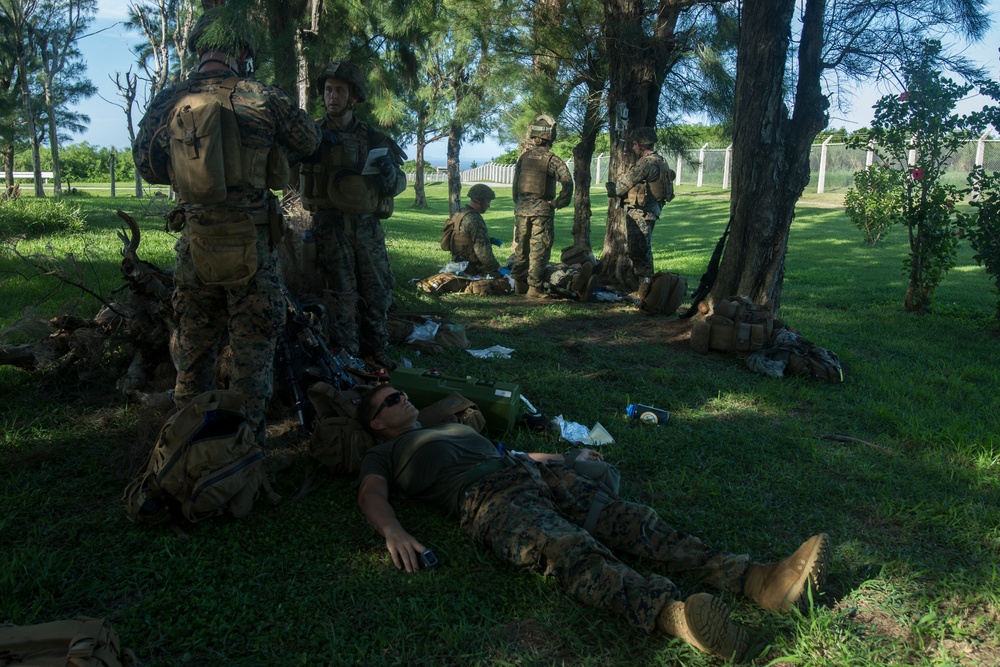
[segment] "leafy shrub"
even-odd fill
[[[7,238],[18,235],[35,236],[58,231],[78,231],[83,229],[85,221],[81,209],[62,200],[52,199],[35,199],[22,196],[17,199],[0,203],[0,236]]]
[[[968,217],[961,228],[962,234],[966,237],[975,252],[974,259],[994,278],[995,292],[998,297],[996,309],[996,319],[1000,324],[1000,172],[986,173],[982,167],[977,167],[969,176],[968,181],[976,195],[970,202],[971,206],[977,209],[977,214]]]
[[[903,186],[900,177],[900,172],[883,165],[875,164],[854,175],[854,187],[848,190],[844,200],[846,211],[855,226],[863,233],[865,242],[870,246],[874,246],[887,234],[890,227],[901,220]]]

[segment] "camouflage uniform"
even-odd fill
[[[463,215],[454,238],[454,251],[452,255],[452,261],[469,261],[465,273],[469,275],[480,275],[495,272],[501,267],[494,255],[491,241],[486,224],[481,214],[469,205],[465,205],[456,215]]]
[[[282,279],[268,224],[268,207],[276,204],[274,195],[267,188],[230,188],[224,202],[207,206],[181,201],[176,216],[209,223],[213,214],[242,213],[252,216],[257,224],[257,274],[245,285],[233,288],[205,285],[197,275],[190,250],[189,225],[185,227],[176,244],[175,289],[172,299],[178,322],[171,341],[171,353],[178,373],[173,398],[180,409],[197,395],[216,388],[216,362],[220,346],[227,332],[233,359],[229,388],[240,391],[247,400],[248,417],[260,444],[264,443],[266,405],[272,392],[274,346],[283,329],[285,311],[281,290]],[[320,142],[320,128],[279,89],[248,79],[239,79],[230,97],[243,146],[260,150],[279,145],[292,161],[313,152]],[[154,98],[141,122],[133,148],[134,163],[141,176],[151,183],[168,183],[167,168],[169,161],[169,132],[162,131],[178,96],[194,81],[210,87],[233,75],[228,72],[211,71],[190,74],[186,82],[161,92]]]
[[[618,196],[623,197],[634,188],[642,188],[644,203],[640,206],[625,204],[626,222],[626,240],[629,256],[632,260],[636,273],[641,277],[650,277],[655,273],[652,250],[652,235],[655,224],[662,212],[662,204],[650,195],[646,184],[660,178],[661,170],[668,170],[663,157],[656,153],[650,153],[639,158],[626,175],[615,185]]]
[[[600,513],[592,533],[582,528],[595,498],[604,491],[594,479],[580,475],[563,463],[537,463],[523,456],[508,458],[506,467],[465,485],[467,471],[479,464],[499,461],[500,455],[490,441],[464,425],[450,424],[412,431],[369,450],[362,464],[361,478],[375,473],[412,498],[430,502],[451,513],[458,513],[463,531],[504,561],[556,577],[563,589],[585,604],[607,608],[623,615],[633,626],[651,633],[658,615],[668,601],[683,598],[680,589],[662,574],[643,576],[617,559],[615,551],[658,561],[665,570],[715,588],[736,593],[742,590],[743,578],[750,561],[747,555],[734,555],[712,549],[698,539],[667,527],[651,508],[613,497]]]
[[[326,287],[324,295],[328,311],[328,334],[331,341],[353,355],[382,354],[388,346],[389,338],[386,327],[395,285],[385,241],[385,234],[379,218],[374,214],[348,214],[334,207],[309,208],[313,211],[312,228],[315,235],[319,270],[325,279]],[[354,118],[348,130],[339,131],[329,117],[324,117],[323,126],[344,136],[355,135],[357,143],[371,148],[388,147],[393,158],[403,153],[390,138]],[[380,196],[391,198],[406,189],[405,174],[394,165],[395,181],[387,193],[380,184]],[[373,176],[364,176],[373,185],[379,180]]]
[[[554,239],[554,210],[568,205],[572,199],[573,185],[572,175],[565,163],[545,146],[534,146],[520,156],[515,167],[513,186],[513,197],[515,204],[516,232],[517,245],[515,251],[515,260],[510,274],[517,282],[526,282],[528,286],[541,290],[543,286],[545,267],[549,260]],[[551,155],[548,165],[548,175],[562,185],[558,198],[551,200],[532,194],[521,194],[519,185],[521,168],[526,158],[544,156]]]

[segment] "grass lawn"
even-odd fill
[[[982,665],[1000,663],[1000,416],[1000,344],[990,330],[997,295],[967,246],[935,294],[932,315],[904,312],[906,234],[899,228],[874,249],[864,245],[834,196],[806,195],[792,227],[780,313],[786,323],[839,355],[846,371],[843,385],[757,376],[734,356],[693,354],[669,318],[647,318],[628,304],[531,303],[516,297],[425,294],[409,283],[435,272],[447,259],[437,245],[447,208],[444,184],[428,185],[429,210],[411,210],[412,189],[398,197],[396,214],[385,224],[400,308],[445,310],[466,327],[474,348],[501,344],[516,349],[511,359],[480,360],[454,349],[428,359],[399,348],[392,353],[454,375],[515,382],[546,413],[591,426],[599,420],[616,439],[604,452],[622,470],[624,498],[652,505],[664,520],[721,548],[769,561],[784,557],[812,533],[826,531],[834,542],[834,562],[827,588],[806,617],[765,613],[741,597],[722,596],[751,633],[753,665]],[[352,481],[318,475],[321,486],[295,503],[274,508],[262,499],[245,520],[200,522],[185,542],[163,527],[137,527],[126,521],[121,493],[152,442],[161,416],[127,403],[114,388],[119,362],[111,357],[104,371],[62,380],[0,366],[0,622],[29,624],[82,615],[108,617],[144,665],[707,665],[719,662],[675,640],[646,636],[607,611],[581,607],[544,577],[507,566],[468,542],[454,522],[428,508],[394,498],[403,526],[435,551],[443,568],[408,576],[394,570],[382,540],[361,518]],[[87,194],[68,199],[88,222],[82,231],[37,234],[19,243],[20,252],[72,253],[76,261],[58,266],[105,299],[119,283],[118,207],[139,216],[147,202]],[[680,188],[654,231],[656,267],[684,275],[694,288],[728,219],[728,198],[722,190]],[[29,269],[8,251],[0,256],[0,328],[27,314],[43,320],[72,308],[85,317],[97,312],[95,297]],[[164,266],[171,262],[173,239],[157,217],[143,217],[140,257]],[[485,218],[507,253],[514,223],[508,188],[496,188],[499,196]],[[670,409],[671,419],[662,429],[629,422],[622,414],[629,401]],[[552,435],[515,431],[503,441],[519,450],[561,451],[569,446]],[[277,482],[277,491],[291,497],[313,467],[304,454]],[[571,211],[556,216],[556,250],[571,243]],[[44,327],[21,324],[3,342],[28,342],[46,334]],[[605,229],[595,218],[592,240],[599,250]],[[639,570],[656,571],[656,564],[629,560]],[[598,217],[607,199],[593,191]],[[676,581],[687,592],[698,592],[690,582]],[[292,426],[275,419],[275,433]]]

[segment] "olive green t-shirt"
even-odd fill
[[[465,487],[465,472],[474,466],[500,457],[498,450],[489,440],[464,424],[449,423],[407,432],[392,440],[377,445],[367,450],[361,464],[359,479],[363,480],[368,475],[379,475],[387,480],[391,489],[397,489],[414,499],[430,503],[457,516],[460,496]]]

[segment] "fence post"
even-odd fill
[[[991,134],[988,130],[978,139],[975,160],[975,166],[980,167],[984,166],[985,148],[985,142]]]
[[[709,144],[710,143],[706,143],[702,145],[699,151],[699,162],[697,180],[697,187],[702,187],[703,183],[703,174],[705,158],[705,151]]]
[[[865,164],[866,168],[872,166],[874,159],[874,151],[871,143],[870,142],[866,152]]]
[[[115,163],[115,148],[111,147],[111,153],[109,159],[110,176],[111,190],[111,197],[116,197]]]
[[[675,185],[678,186],[681,184],[682,164],[683,158],[681,153],[678,153],[676,161],[676,167],[675,174],[676,172]]]
[[[600,184],[602,182],[601,167],[601,159],[603,154],[598,154],[597,159],[595,182]]]
[[[916,165],[917,156],[916,153],[916,148],[911,148],[908,153],[908,166],[912,167]],[[917,137],[914,135],[910,141],[911,145],[915,145]]]
[[[729,180],[730,176],[732,153],[732,143],[725,150],[722,188],[726,190],[730,188]]]
[[[817,193],[820,194],[824,193],[825,189],[826,165],[828,153],[828,146],[834,135],[829,135],[824,141],[821,148],[820,162],[818,172],[818,178]]]

